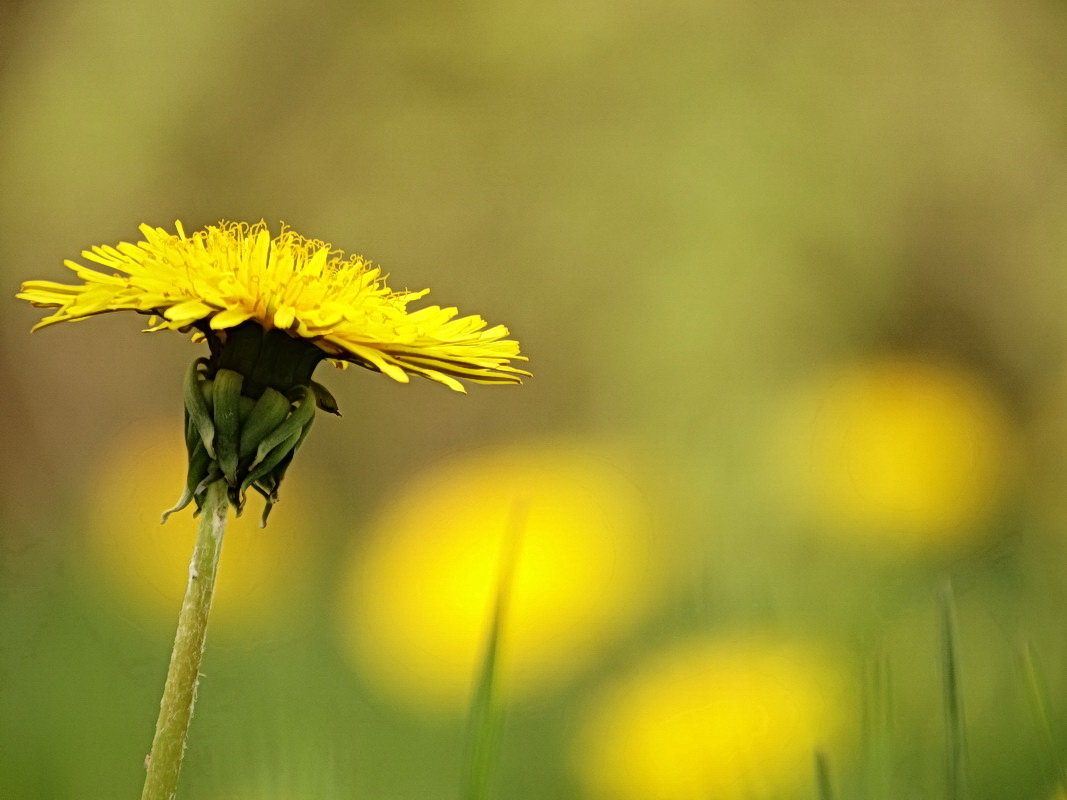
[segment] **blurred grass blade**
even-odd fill
[[[865,671],[863,705],[863,731],[866,789],[864,796],[870,800],[892,800],[893,728],[893,697],[890,662],[886,655],[881,654],[869,661]]]
[[[941,630],[943,685],[947,754],[947,797],[951,800],[967,800],[968,794],[966,777],[967,753],[958,660],[956,611],[953,591],[950,583],[946,582],[941,591]]]
[[[830,776],[828,758],[824,751],[818,750],[815,753],[815,763],[817,790],[817,796],[818,800],[833,800],[833,794]]]
[[[474,688],[469,713],[461,792],[462,800],[488,800],[498,751],[503,714],[497,699],[497,688],[500,651],[521,537],[527,514],[525,502],[516,502],[513,506],[504,540],[493,610],[477,681]]]
[[[1057,789],[1061,795],[1067,796],[1067,768],[1060,743],[1063,739],[1058,719],[1053,714],[1049,696],[1047,680],[1031,643],[1027,642],[1022,651],[1021,660],[1030,708],[1039,731],[1045,751],[1045,759]]]

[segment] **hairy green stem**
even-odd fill
[[[146,761],[147,774],[141,800],[174,800],[197,689],[209,615],[228,511],[227,484],[219,479],[207,487],[197,539],[190,565],[187,587],[179,617],[177,630],[150,755]]]

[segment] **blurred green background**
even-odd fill
[[[130,3],[45,1],[0,6],[0,220],[0,412],[0,798],[136,798],[172,639],[192,521],[155,522],[181,490],[181,377],[200,348],[173,334],[141,335],[142,318],[118,314],[28,335],[41,313],[11,298],[24,278],[69,279],[61,263],[91,245],[136,239],[138,223],[195,228],[222,219],[279,222],[382,264],[394,288],[433,288],[430,300],[509,325],[536,376],[520,388],[475,387],[464,397],[422,380],[405,387],[368,372],[320,370],[346,416],[319,420],[266,531],[244,520],[230,533],[182,786],[185,798],[457,798],[469,686],[487,617],[499,542],[515,497],[530,504],[508,637],[507,713],[496,796],[512,798],[813,798],[812,747],[824,747],[841,797],[941,797],[945,785],[936,590],[950,578],[957,599],[973,798],[1050,798],[1067,739],[1045,742],[1029,711],[1019,654],[1029,642],[1046,672],[1053,709],[1067,709],[1067,314],[1067,7],[1052,0],[863,3],[605,2]],[[893,725],[884,736],[875,717],[886,670]]]

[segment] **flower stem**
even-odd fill
[[[188,583],[179,617],[177,630],[150,755],[146,761],[147,774],[141,800],[173,800],[176,794],[179,775],[194,704],[216,576],[228,511],[227,484],[220,479],[207,486],[197,540],[190,564]]]

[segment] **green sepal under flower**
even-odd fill
[[[227,483],[227,494],[238,515],[243,512],[249,487],[265,497],[263,525],[278,497],[278,491],[289,465],[311,428],[317,408],[339,415],[336,400],[321,384],[311,380],[311,373],[323,357],[318,350],[277,330],[268,332],[253,323],[223,332],[205,331],[213,356],[195,360],[187,371],[184,388],[185,432],[188,466],[185,490],[175,506],[164,514],[163,519],[195,502],[199,514],[208,484],[221,478]]]

